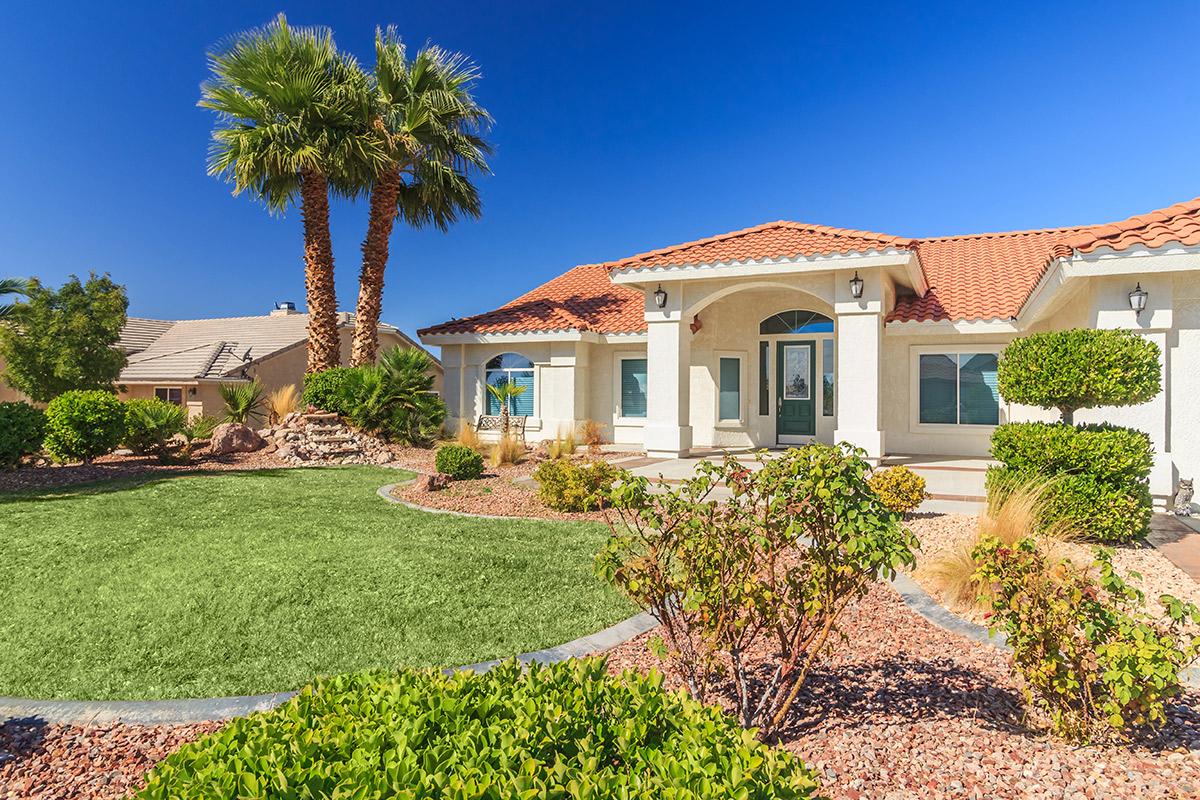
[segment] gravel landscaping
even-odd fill
[[[190,464],[168,465],[160,464],[156,457],[112,454],[95,458],[91,464],[73,464],[36,467],[24,466],[19,469],[0,472],[0,495],[12,492],[46,490],[102,481],[153,474],[242,470],[276,469],[290,466],[272,455],[264,453],[235,453],[217,457],[201,452]]]

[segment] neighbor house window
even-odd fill
[[[509,413],[518,416],[533,416],[535,389],[533,364],[529,359],[514,353],[506,353],[495,357],[486,364],[485,380],[491,386],[506,381],[526,388],[524,392],[509,401]],[[487,397],[487,413],[492,416],[501,414],[500,401],[488,390]]]
[[[835,362],[834,341],[828,339],[822,342],[822,387],[823,391],[822,402],[822,415],[830,417],[834,416],[835,400],[835,383],[834,366]]]
[[[620,409],[619,416],[625,418],[645,418],[647,414],[647,358],[622,358],[620,362]]]
[[[741,419],[740,375],[741,371],[741,359],[736,357],[720,357],[719,362],[719,390],[718,419],[722,421],[737,421]]]
[[[926,424],[998,425],[1000,401],[997,378],[997,353],[939,353],[919,355],[919,423]]]
[[[183,390],[179,387],[155,387],[155,398],[177,405],[183,406]]]

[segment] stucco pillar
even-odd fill
[[[647,352],[647,417],[644,429],[644,440],[648,456],[664,458],[677,457],[689,453],[692,445],[692,431],[689,414],[690,396],[691,330],[682,322],[683,290],[680,284],[668,284],[663,287],[667,292],[666,308],[659,309],[654,300],[652,287],[646,292]]]
[[[849,274],[836,276],[835,302],[836,384],[837,427],[834,436],[835,442],[847,442],[864,450],[870,458],[879,459],[885,452],[884,434],[881,423],[881,359],[883,326],[882,313],[882,289],[877,272],[865,275],[864,297],[857,299],[850,297]]]

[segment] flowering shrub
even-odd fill
[[[559,511],[582,512],[601,508],[607,501],[607,496],[612,485],[624,475],[624,471],[602,460],[582,463],[577,463],[565,458],[554,458],[541,463],[532,475],[539,484],[539,496],[546,506]]]
[[[884,506],[892,511],[903,514],[913,511],[920,506],[927,496],[925,480],[907,467],[901,466],[894,466],[872,472],[868,482],[879,497]]]
[[[1029,537],[1009,547],[994,538],[986,538],[972,553],[979,566],[977,577],[991,586],[993,595],[990,629],[1003,631],[1013,651],[1013,668],[1022,679],[1027,702],[1047,717],[1054,733],[1075,743],[1122,736],[1132,726],[1163,724],[1165,701],[1181,693],[1179,673],[1200,655],[1200,636],[1184,633],[1185,624],[1200,624],[1200,609],[1167,595],[1161,597],[1168,621],[1158,621],[1143,610],[1143,595],[1114,572],[1109,551],[1097,547],[1094,568],[1099,578],[1065,560],[1053,564]]]
[[[819,652],[840,642],[836,622],[843,609],[867,592],[872,581],[914,561],[915,538],[899,524],[899,516],[885,508],[867,482],[870,468],[859,449],[811,444],[772,458],[764,452],[755,456],[759,470],[752,471],[730,456],[722,463],[701,462],[695,477],[676,487],[662,482],[654,492],[644,478],[629,476],[611,490],[608,517],[612,536],[597,558],[597,572],[662,621],[661,654],[675,664],[693,696],[704,702],[720,672],[731,669],[737,715],[745,727],[758,727],[765,740],[772,740],[780,729]],[[747,661],[752,652],[771,653],[767,671],[761,672]],[[712,490],[723,485],[733,493],[726,502],[711,499]]]

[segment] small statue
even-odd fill
[[[1193,479],[1180,479],[1178,491],[1175,498],[1173,512],[1177,516],[1182,516],[1189,517],[1192,515],[1191,502],[1194,493],[1193,486]]]

